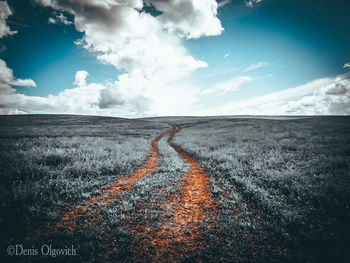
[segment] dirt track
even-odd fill
[[[348,118],[314,118],[292,121],[270,121],[250,119],[229,120],[213,117],[193,119],[188,118],[137,120],[122,120],[81,117],[60,117],[59,121],[51,116],[15,117],[9,124],[10,130],[2,133],[2,203],[2,249],[15,244],[23,244],[23,248],[39,248],[43,244],[51,244],[55,248],[74,246],[77,250],[77,257],[60,257],[57,261],[74,262],[229,262],[333,262],[347,262],[349,234],[345,231],[349,217],[348,174]],[[41,255],[37,257],[7,257],[4,262],[50,262],[52,257]],[[183,130],[170,128],[169,122],[182,123]],[[22,129],[17,120],[35,123]],[[168,130],[162,137],[154,138]]]
[[[133,174],[124,176],[116,180],[112,186],[106,187],[102,190],[102,195],[94,196],[87,200],[85,204],[81,206],[74,206],[68,211],[63,214],[56,226],[59,228],[63,228],[71,231],[76,230],[76,224],[78,219],[82,216],[86,215],[87,209],[92,209],[99,210],[99,207],[94,205],[95,201],[103,200],[103,205],[109,206],[113,200],[117,198],[119,194],[123,191],[128,191],[133,190],[135,183],[139,180],[145,176],[150,174],[155,169],[159,166],[159,161],[160,157],[157,148],[157,144],[160,139],[171,132],[175,131],[175,127],[173,129],[162,134],[152,141],[151,146],[151,155],[143,165]]]
[[[224,232],[221,228],[220,215],[221,204],[211,192],[211,176],[204,170],[199,162],[180,147],[173,143],[174,136],[181,131],[180,127],[175,127],[153,140],[151,144],[151,155],[143,165],[133,174],[124,176],[118,179],[110,186],[101,189],[102,194],[90,198],[82,205],[73,205],[70,210],[64,213],[51,231],[64,230],[79,232],[88,225],[97,234],[102,234],[112,241],[113,235],[107,231],[100,232],[101,226],[107,224],[101,215],[101,208],[111,206],[112,202],[120,198],[122,194],[131,191],[137,191],[135,184],[146,176],[152,175],[156,168],[160,166],[160,155],[157,147],[158,141],[169,134],[167,142],[181,157],[188,167],[187,173],[181,175],[181,179],[178,185],[179,191],[167,196],[163,193],[163,201],[142,200],[127,220],[120,222],[120,226],[127,228],[133,233],[133,240],[129,243],[129,248],[133,255],[133,262],[180,262],[188,260],[199,261],[204,257],[214,257],[216,248],[226,245]],[[148,218],[140,219],[140,215],[145,211],[152,211],[156,205],[160,215],[155,222]],[[109,259],[113,250],[113,242],[100,245],[106,251],[102,253],[102,258]],[[235,201],[232,209],[238,221],[240,212],[238,206]],[[221,188],[220,183],[217,182],[217,178],[213,178],[216,185]],[[256,254],[254,246],[251,254]],[[228,201],[233,196],[227,196]],[[249,246],[253,245],[251,240]]]
[[[136,229],[136,234],[141,237],[142,242],[132,248],[137,256],[136,261],[168,262],[177,261],[181,261],[187,258],[199,255],[202,250],[208,249],[210,243],[218,244],[218,235],[220,232],[217,211],[219,204],[215,197],[210,194],[210,187],[209,174],[204,171],[199,163],[196,159],[191,157],[181,148],[173,144],[172,140],[176,133],[180,132],[182,128],[177,128],[170,136],[168,140],[169,145],[175,149],[189,166],[188,172],[183,175],[183,179],[179,184],[180,192],[166,197],[165,201],[159,204],[160,210],[166,211],[162,214],[169,212],[173,215],[165,218],[163,215],[158,219],[159,223],[154,226],[150,223],[147,223],[146,227],[140,227],[132,223],[128,227]],[[212,238],[217,239],[208,241],[201,233],[201,228],[204,224],[211,225],[206,230],[210,232]],[[140,209],[151,209],[146,202],[140,206]]]

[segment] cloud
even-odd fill
[[[164,27],[171,31],[177,31],[179,34],[188,38],[198,38],[202,36],[212,36],[221,34],[223,30],[220,20],[216,17],[218,5],[215,0],[203,0],[199,1],[195,0],[180,0],[176,1],[170,0],[145,0],[146,5],[152,5],[159,11],[164,12],[158,18]]]
[[[78,30],[82,32],[84,31],[88,34],[95,29],[103,29],[102,32],[112,30],[112,34],[121,33],[126,34],[126,32],[121,32],[130,29],[130,34],[141,33],[141,31],[151,25],[157,27],[152,31],[163,30],[176,31],[182,35],[184,35],[188,38],[197,38],[201,36],[219,35],[223,29],[221,25],[220,20],[216,17],[218,5],[215,0],[204,0],[200,1],[190,0],[180,0],[176,1],[170,0],[117,0],[113,1],[109,0],[100,1],[94,0],[87,1],[81,0],[72,1],[62,0],[36,0],[43,5],[51,7],[58,11],[65,11],[75,16],[74,22]],[[163,13],[156,17],[141,10],[145,5],[153,7]],[[147,23],[142,25],[141,21]],[[142,27],[137,29],[138,25]]]
[[[68,18],[62,13],[54,13],[54,17],[50,17],[48,20],[48,23],[54,24],[58,24],[60,23],[65,25],[69,25],[73,24],[73,22],[68,20]]]
[[[56,19],[51,17],[48,19],[48,23],[52,24],[56,24],[58,22],[55,20]]]
[[[6,19],[13,14],[6,1],[0,1],[0,38],[1,38],[8,35],[12,35],[17,33],[17,31],[12,31],[8,25],[6,23]]]
[[[218,7],[221,8],[230,3],[231,3],[231,0],[224,0],[220,2],[218,2]]]
[[[331,95],[340,96],[345,95],[348,93],[349,85],[349,80],[338,80],[326,89],[325,92],[326,95]]]
[[[246,6],[251,8],[255,6],[257,4],[263,1],[261,0],[249,0],[245,2]]]
[[[121,97],[119,93],[113,88],[107,88],[100,91],[100,97],[98,101],[98,105],[100,109],[104,109],[113,108],[120,105],[124,105],[126,103],[125,102]]]
[[[96,55],[102,63],[111,64],[117,69],[126,72],[119,75],[116,81],[105,84],[91,83],[87,85],[86,80],[87,73],[78,72],[74,83],[78,86],[70,90],[66,90],[56,96],[49,96],[40,101],[48,104],[53,103],[52,107],[48,107],[48,112],[54,110],[58,113],[71,109],[73,113],[99,112],[105,115],[114,114],[125,117],[134,116],[177,114],[185,113],[197,101],[200,94],[199,89],[190,79],[194,71],[208,66],[206,62],[195,58],[189,54],[183,43],[184,39],[196,38],[221,34],[223,29],[217,15],[218,3],[214,0],[175,0],[99,0],[78,0],[74,1],[62,0],[37,0],[41,5],[52,8],[57,16],[48,20],[55,23],[64,21],[63,13],[73,16],[74,25],[77,31],[85,33],[83,38],[74,42]],[[88,105],[77,107],[68,105],[64,108],[55,106],[56,101],[77,88],[84,94],[75,99],[84,102]],[[97,96],[94,100],[83,100],[86,89]],[[148,12],[145,6],[151,6],[160,11],[161,15],[155,15]],[[32,112],[32,108],[21,108]],[[31,105],[35,102],[40,100],[34,99]]]
[[[14,77],[13,72],[9,67],[8,69],[6,62],[0,58],[0,114],[2,114],[25,113],[17,109],[17,103],[21,100],[17,97],[16,90],[11,86],[16,86],[37,87],[34,81],[30,79],[18,79]]]
[[[32,87],[36,87],[36,83],[31,79],[14,79],[10,84],[13,86],[17,86]]]
[[[225,53],[223,57],[225,58],[231,55],[229,54],[231,53],[226,53],[226,55]]]
[[[235,91],[239,89],[244,83],[248,83],[253,81],[255,79],[249,76],[241,76],[232,79],[228,81],[221,82],[216,84],[211,88],[207,89],[202,92],[202,95],[205,95],[214,93],[218,95],[222,95],[227,93],[231,91]]]
[[[342,115],[346,114],[350,114],[350,86],[349,75],[345,75],[347,74],[334,77],[318,79],[300,86],[292,88],[245,100],[234,102],[221,106],[216,109],[216,114],[270,115],[313,115],[317,114],[321,115],[336,114]]]
[[[7,81],[0,81],[0,114],[39,113],[78,114],[133,117],[148,116],[152,116],[161,114],[171,115],[187,113],[196,101],[194,94],[198,94],[198,90],[194,89],[191,85],[178,87],[176,83],[172,84],[170,91],[166,90],[155,90],[155,94],[151,94],[147,91],[151,88],[144,85],[152,85],[152,83],[145,82],[144,77],[141,73],[137,72],[131,73],[135,76],[129,76],[128,73],[120,75],[116,81],[111,81],[104,84],[98,83],[89,83],[85,80],[89,73],[83,70],[76,73],[74,84],[76,87],[64,90],[56,95],[49,95],[45,97],[33,96],[28,96],[17,92],[10,84],[14,78],[8,78],[7,76],[12,76],[12,70],[6,67],[6,71],[1,66],[1,80],[5,72]],[[159,100],[153,101],[154,95],[158,96]],[[166,100],[170,96],[173,100]]]
[[[74,84],[77,86],[82,87],[86,86],[86,77],[90,74],[87,71],[83,70],[79,71],[77,71],[75,75],[75,79]]]
[[[14,77],[12,69],[9,68],[4,60],[0,59],[0,114],[12,114],[25,113],[15,108],[17,100],[13,98],[16,96],[16,90],[12,86],[36,87],[36,83],[31,79],[19,79]],[[12,12],[8,5],[6,1],[0,1],[0,38],[4,37],[8,35],[12,35],[17,33],[17,31],[12,31],[6,23],[6,19],[12,14]],[[1,52],[7,49],[5,46],[1,46]]]
[[[12,86],[14,82],[22,81],[13,77],[12,70],[7,67],[5,62],[0,59],[0,114],[37,113],[60,113],[102,115],[136,117],[149,112],[148,98],[135,94],[131,94],[120,87],[120,80],[106,84],[94,83],[87,83],[86,78],[89,72],[83,71],[77,71],[74,83],[76,87],[64,90],[56,95],[49,95],[45,97],[33,96],[28,96],[17,92]]]
[[[5,51],[7,50],[6,46],[2,45],[0,47],[0,54]]]
[[[250,65],[248,68],[244,69],[244,72],[246,72],[256,69],[263,67],[266,67],[268,64],[265,62],[258,62],[258,63]]]
[[[4,92],[8,93],[12,92],[12,87],[10,86],[21,86],[32,87],[36,87],[36,83],[31,79],[18,79],[14,77],[13,72],[10,68],[8,68],[6,63],[4,60],[0,59],[0,92]]]
[[[350,68],[350,62],[346,63],[345,63],[343,67],[344,68]]]
[[[331,84],[327,85],[316,90],[311,95],[303,97],[298,100],[288,102],[284,109],[286,113],[296,115],[305,114],[336,115],[346,115],[350,114],[350,83],[349,79],[344,79],[337,77],[339,78],[334,79]]]

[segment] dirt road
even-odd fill
[[[238,223],[240,219],[240,210],[243,206],[247,206],[245,202],[239,202],[223,189],[217,178],[212,178],[203,168],[199,161],[190,155],[180,147],[173,143],[174,136],[181,131],[180,127],[175,127],[153,140],[151,144],[151,155],[143,165],[133,174],[124,176],[118,179],[110,186],[101,189],[102,194],[90,198],[82,205],[73,205],[70,210],[64,213],[51,231],[64,230],[79,232],[87,227],[99,235],[104,235],[106,242],[98,244],[104,251],[99,256],[108,260],[113,257],[113,252],[116,248],[112,241],[115,237],[106,219],[102,215],[102,208],[108,208],[114,205],[117,200],[123,201],[127,192],[137,193],[138,189],[135,185],[143,181],[146,176],[157,176],[156,171],[161,165],[162,159],[158,150],[158,141],[167,139],[168,147],[174,148],[173,154],[178,154],[186,167],[188,167],[187,172],[181,174],[174,193],[167,194],[158,189],[161,199],[151,201],[148,197],[139,199],[138,204],[132,212],[128,214],[128,218],[117,223],[117,228],[129,229],[131,235],[128,245],[133,262],[200,262],[204,259],[214,258],[218,248],[223,248],[228,244],[221,220],[222,206],[219,201],[212,193],[213,184],[222,190]],[[240,237],[248,242],[244,246],[249,246],[254,260],[257,253],[253,241],[246,237]],[[147,211],[158,211],[156,219],[142,216]],[[106,226],[102,232],[100,226]]]
[[[128,227],[136,229],[135,234],[142,237],[140,243],[131,247],[136,256],[135,261],[148,262],[175,262],[198,258],[201,252],[210,249],[210,246],[217,246],[219,243],[220,225],[217,213],[217,210],[220,206],[216,198],[211,195],[210,190],[210,178],[209,174],[205,172],[198,161],[194,158],[190,156],[182,149],[174,144],[172,140],[176,133],[180,132],[182,128],[178,128],[172,132],[168,140],[169,145],[175,149],[189,167],[187,173],[182,175],[183,179],[179,184],[180,191],[167,197],[159,206],[162,213],[158,220],[157,224],[147,223],[145,227],[140,227],[134,222],[129,223]],[[142,210],[151,208],[146,202],[140,206]],[[203,235],[201,228],[205,228],[207,236]],[[172,215],[166,217],[165,214]],[[210,234],[210,239],[207,238]]]
[[[136,182],[156,169],[159,165],[159,161],[160,157],[157,148],[157,144],[159,140],[168,134],[174,132],[175,128],[166,132],[154,139],[151,144],[151,155],[143,165],[133,174],[124,176],[116,180],[112,186],[105,187],[102,191],[102,195],[94,196],[88,199],[84,205],[75,205],[68,211],[63,214],[59,221],[56,225],[58,228],[70,230],[71,231],[76,230],[77,226],[77,222],[81,216],[85,216],[89,209],[99,210],[99,206],[94,205],[95,202],[102,200],[104,205],[109,206],[114,199],[118,198],[118,196],[121,192],[133,190],[134,186]]]

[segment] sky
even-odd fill
[[[0,0],[0,114],[24,114],[31,113],[100,115],[132,118],[138,117],[186,115],[350,115],[350,2],[346,0],[220,0],[53,0]]]

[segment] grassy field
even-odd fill
[[[113,118],[73,116],[39,116],[6,116],[0,117],[0,170],[0,191],[2,206],[0,230],[2,236],[1,241],[8,244],[12,240],[17,240],[26,235],[32,235],[32,231],[45,225],[57,221],[62,211],[68,209],[70,205],[79,203],[93,195],[98,195],[101,187],[110,184],[117,178],[134,171],[144,162],[149,154],[151,140],[156,136],[167,129],[167,125],[157,124],[136,120],[135,121]]]
[[[279,118],[173,117],[130,120],[126,119],[88,116],[30,115],[29,116],[0,116],[0,133],[1,257],[8,261],[39,262],[56,261],[157,262],[346,262],[349,257],[350,231],[348,226],[350,222],[350,117]],[[7,246],[21,243],[26,248],[40,248],[44,243],[59,248],[74,246],[77,251],[77,256],[7,256]]]
[[[183,126],[183,131],[174,141],[199,160],[205,168],[217,180],[212,180],[213,192],[219,199],[223,207],[223,224],[227,233],[234,239],[236,227],[253,239],[258,253],[275,251],[270,247],[277,245],[275,252],[279,251],[282,256],[279,260],[287,260],[291,262],[346,262],[349,258],[350,231],[348,226],[350,221],[350,176],[349,172],[350,158],[350,119],[346,117],[320,117],[313,118],[290,120],[242,119],[189,120],[183,121],[177,119],[177,123]],[[237,206],[236,217],[232,216],[231,200],[225,196],[231,196]],[[271,255],[259,255],[261,260],[264,256],[268,262]],[[236,220],[239,214],[240,220]]]

